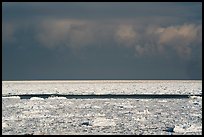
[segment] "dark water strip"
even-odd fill
[[[170,98],[175,99],[189,98],[191,96],[198,96],[202,97],[202,95],[190,95],[172,94],[106,94],[98,95],[94,94],[84,95],[72,95],[54,94],[25,94],[21,95],[10,95],[4,96],[2,97],[18,96],[22,99],[29,99],[33,97],[45,98],[54,97],[66,97],[68,99],[107,99],[111,98],[116,99],[126,99],[130,98],[135,99],[166,99]]]

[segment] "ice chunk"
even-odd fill
[[[37,97],[31,97],[30,100],[45,100],[43,98]]]

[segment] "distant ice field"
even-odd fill
[[[202,94],[202,80],[65,80],[61,81],[2,81],[2,94],[5,95],[10,95],[33,94],[57,94],[72,95],[70,94],[81,95],[94,94],[98,95],[103,94],[191,94],[189,95],[198,94]]]

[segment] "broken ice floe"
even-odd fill
[[[115,120],[104,118],[106,117],[97,117],[94,119],[93,126],[115,126],[116,125],[114,121]]]
[[[37,97],[31,97],[30,100],[45,100],[43,98]]]

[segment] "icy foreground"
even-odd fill
[[[18,98],[3,98],[2,103],[2,133],[5,135],[18,134],[16,135],[31,134],[37,135],[42,134],[49,135],[58,134],[64,134],[68,135],[73,134],[123,134],[127,135],[131,134],[158,135],[168,135],[168,132],[164,131],[165,127],[174,125],[175,127],[173,135],[181,135],[185,134],[190,135],[202,135],[202,98],[190,99],[165,99],[167,100],[159,99],[83,99],[58,99],[60,98],[52,99],[37,99],[21,100]]]
[[[9,82],[2,82],[3,86],[3,95],[12,95],[8,97],[2,97],[2,135],[21,135],[32,134],[37,135],[41,134],[50,135],[55,135],[88,134],[92,135],[103,134],[118,134],[129,135],[133,134],[140,135],[167,135],[171,134],[176,135],[202,135],[202,97],[196,96],[191,96],[190,98],[180,99],[99,99],[68,99],[64,97],[51,97],[47,98],[33,97],[29,99],[20,99],[20,97],[14,95],[23,94],[55,93],[66,94],[105,94],[109,93],[114,94],[118,93],[123,94],[140,94],[144,93],[159,94],[188,94],[192,95],[197,94],[202,94],[202,81],[147,81],[145,85],[145,81],[112,81],[106,82],[98,81],[94,82],[84,81],[63,81],[59,82],[53,81],[42,82],[36,81],[29,81],[23,82],[17,81]],[[164,130],[168,127],[173,127],[175,125],[174,132],[168,132]]]

